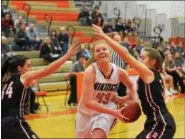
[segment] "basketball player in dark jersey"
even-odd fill
[[[8,58],[4,63],[1,70],[2,77],[1,90],[1,130],[2,138],[5,139],[34,139],[38,138],[37,136],[31,129],[27,123],[24,118],[24,108],[25,104],[28,100],[28,90],[31,84],[35,82],[35,81],[51,74],[61,67],[68,59],[72,57],[75,52],[77,48],[78,42],[74,42],[69,48],[68,52],[62,57],[49,65],[45,68],[37,71],[30,71],[31,69],[31,60],[28,58],[22,55],[18,55]]]
[[[136,70],[139,72],[139,79],[137,83],[138,87],[138,95],[141,102],[141,104],[143,111],[147,118],[145,123],[144,126],[144,130],[135,138],[140,139],[172,139],[175,133],[176,129],[176,127],[175,122],[173,117],[169,112],[166,106],[163,96],[163,91],[164,91],[162,79],[159,72],[158,71],[162,66],[163,60],[162,55],[156,49],[152,48],[146,48],[142,49],[140,57],[140,61],[137,60],[129,54],[129,52],[123,47],[105,34],[104,33],[101,28],[95,25],[93,25],[93,29],[94,29],[96,35],[100,36],[102,38],[109,44],[111,48],[115,51],[121,56],[123,60]]]

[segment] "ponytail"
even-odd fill
[[[14,55],[16,56],[9,57],[5,60],[2,66],[1,71],[1,79],[3,82],[7,80],[6,79],[4,80],[5,75],[11,76],[12,74],[17,73],[19,72],[17,68],[18,66],[22,66],[23,67],[25,63],[26,60],[29,59],[29,58],[23,55]]]
[[[161,56],[163,63],[165,58],[165,57],[163,52],[160,50],[158,50],[158,51]]]
[[[2,64],[1,73],[1,81],[5,75],[9,70],[9,64],[10,66],[9,61],[13,58],[11,57],[7,57],[9,58],[5,59],[4,63]]]

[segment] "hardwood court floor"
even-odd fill
[[[50,107],[50,111],[51,112],[47,113],[45,108],[44,105],[38,113],[40,114],[35,114],[27,116],[26,118],[29,123],[34,131],[37,133],[40,138],[75,138],[75,119],[76,109],[65,106],[64,105],[65,96],[51,96],[46,98],[47,103],[49,103]],[[177,132],[176,130],[175,138],[185,138],[185,95],[177,95],[166,99],[167,106],[174,117],[176,122]],[[118,123],[113,129],[110,134],[108,138],[134,138],[143,129],[143,125],[145,120],[145,116],[143,114],[138,121],[134,123],[128,124],[122,123],[120,120]]]

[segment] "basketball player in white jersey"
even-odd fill
[[[78,107],[76,118],[76,138],[107,138],[108,134],[113,126],[116,124],[117,119],[129,119],[120,113],[124,108],[117,110],[117,107],[114,101],[120,81],[126,85],[128,89],[128,93],[133,100],[138,101],[138,97],[136,93],[136,89],[134,84],[133,84],[124,70],[111,63],[110,62],[110,51],[106,42],[101,41],[97,41],[94,45],[94,57],[96,62],[92,64],[85,70],[84,77],[83,85],[82,94]],[[125,99],[119,98],[119,101]]]

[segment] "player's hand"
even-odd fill
[[[38,83],[37,80],[33,80],[31,83],[31,85],[36,86],[37,86]]]
[[[78,51],[80,47],[80,43],[78,41],[74,41],[70,46],[66,54],[67,57],[70,58],[74,55],[75,55],[77,51]]]
[[[100,37],[104,38],[105,34],[102,29],[102,28],[94,24],[92,24],[93,30],[94,30],[94,34]]]
[[[128,95],[123,97],[118,97],[115,99],[115,103],[118,105],[122,105],[126,100],[131,100],[131,97]]]
[[[115,110],[115,117],[121,120],[122,121],[130,120],[129,119],[129,118],[123,115],[122,112],[127,106],[125,104],[125,106],[117,110]]]

